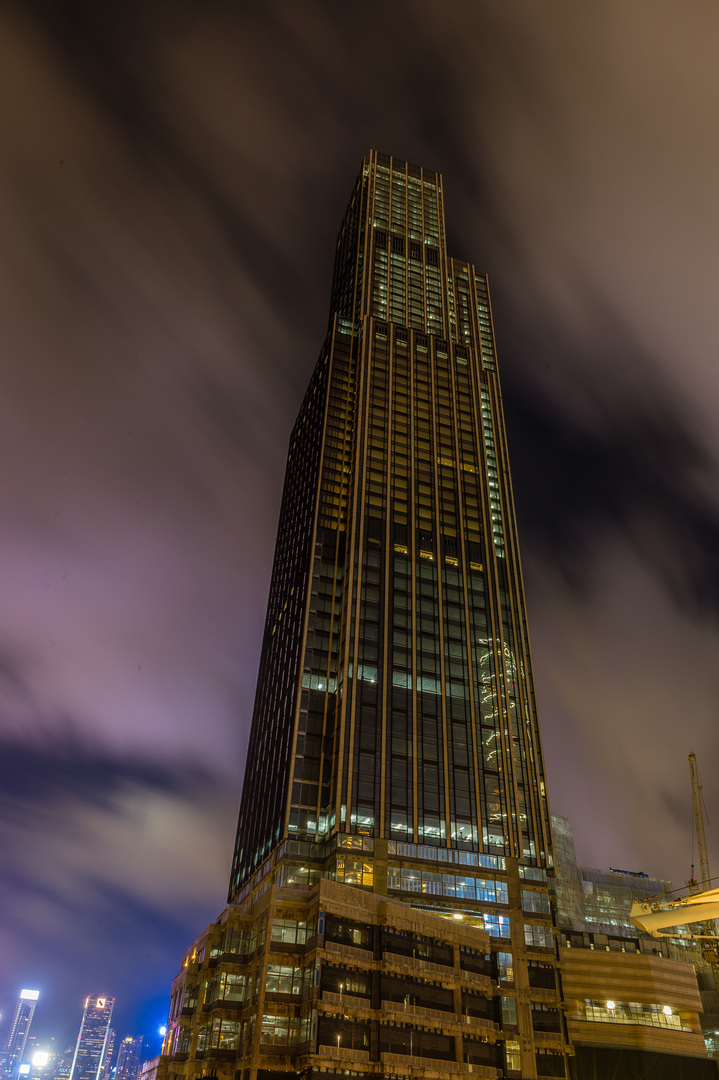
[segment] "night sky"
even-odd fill
[[[0,534],[0,800],[0,1039],[20,988],[41,990],[33,1033],[74,1040],[87,993],[115,995],[117,1035],[157,1032],[184,949],[224,906],[289,432],[324,336],[336,232],[362,158],[371,146],[443,172],[450,252],[489,274],[509,434],[551,807],[572,820],[582,863],[643,870],[682,885],[690,871],[692,818],[687,754],[696,751],[707,804],[710,861],[719,872],[717,757],[719,705],[719,373],[717,366],[719,266],[719,8],[715,2],[528,0],[260,3],[0,0],[0,323],[2,330]]]

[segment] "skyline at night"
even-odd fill
[[[114,996],[117,1037],[144,1034],[150,1058],[167,1011],[167,991],[183,948],[223,907],[252,709],[287,444],[326,319],[328,265],[357,161],[371,144],[443,172],[447,202],[447,247],[460,258],[479,258],[490,279],[551,809],[571,820],[582,865],[627,867],[683,884],[690,872],[692,810],[686,754],[696,751],[708,808],[710,864],[719,865],[711,824],[719,815],[715,789],[719,588],[719,381],[714,360],[718,154],[706,133],[716,128],[715,8],[706,3],[582,9],[563,1],[526,6],[459,3],[448,13],[429,3],[399,3],[367,20],[359,6],[273,4],[240,15],[230,4],[179,5],[167,19],[131,2],[120,16],[80,2],[72,20],[35,1],[2,4],[3,227],[2,288],[5,343],[0,549],[5,599],[0,617],[0,714],[3,772],[0,1039],[23,986],[40,990],[32,1033],[64,1046],[75,1040],[84,1000],[95,988]]]

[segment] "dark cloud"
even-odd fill
[[[210,784],[214,776],[200,767],[190,767],[181,773],[171,771],[156,760],[147,761],[117,758],[89,745],[86,737],[81,737],[72,723],[61,719],[55,732],[46,736],[41,746],[5,742],[0,751],[0,807],[21,806],[26,803],[41,807],[53,804],[71,794],[96,808],[108,809],[123,790],[136,786],[174,797],[190,796],[193,790]]]
[[[636,546],[638,558],[651,566],[679,606],[688,605],[697,617],[719,617],[719,504],[710,496],[718,481],[717,464],[701,436],[696,419],[677,382],[672,384],[616,314],[601,307],[595,313],[593,334],[585,341],[561,341],[562,328],[548,320],[538,333],[509,333],[508,376],[504,378],[504,393],[523,540],[582,592],[592,592],[592,574],[608,532],[619,531]],[[578,352],[593,376],[578,380],[571,372]],[[529,381],[522,357],[531,356],[541,372]],[[632,382],[612,371],[612,360],[619,357]]]
[[[0,849],[3,868],[0,902],[4,915],[0,941],[13,976],[42,987],[45,1018],[40,1030],[59,1028],[64,1041],[72,1037],[75,1018],[67,1009],[74,1002],[76,1012],[89,991],[116,993],[116,982],[129,954],[136,958],[131,970],[123,971],[115,1021],[129,1027],[147,1023],[143,1011],[150,996],[164,992],[177,964],[178,943],[216,915],[226,876],[226,850],[232,839],[232,817],[237,801],[235,786],[198,767],[174,768],[137,757],[119,758],[73,734],[54,735],[38,746],[5,742],[0,751],[0,803],[4,823]],[[180,894],[181,904],[170,902]]]
[[[651,12],[612,0],[596,8],[563,0],[521,4],[400,2],[389,5],[178,3],[5,2],[1,4],[0,290],[4,354],[0,446],[5,464],[0,485],[0,701],[7,780],[2,841],[12,933],[4,940],[3,1013],[23,980],[38,979],[55,1017],[69,969],[79,1004],[96,980],[126,1003],[156,1000],[187,943],[222,903],[250,715],[288,433],[324,333],[335,236],[362,155],[372,145],[444,172],[451,253],[473,260],[490,275],[507,408],[552,803],[574,821],[581,857],[605,865],[628,865],[679,880],[688,873],[690,805],[686,753],[696,750],[703,774],[712,776],[716,753],[718,379],[714,359],[718,154],[707,133],[717,129],[716,7],[702,0],[687,10],[659,0]],[[711,819],[717,800],[705,783]]]

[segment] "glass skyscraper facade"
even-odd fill
[[[328,871],[321,858],[343,837],[356,837],[361,857],[340,857],[335,874],[383,892],[387,886],[375,880],[374,862],[391,858],[391,841],[490,856],[491,867],[508,857],[529,866],[551,868],[551,838],[488,283],[472,265],[447,256],[442,181],[439,174],[375,152],[363,163],[338,237],[328,333],[292,433],[230,890],[233,900],[280,842],[291,841],[285,860],[290,877],[293,851],[307,876]]]
[[[86,999],[69,1080],[101,1080],[109,1055],[113,1051],[110,1043],[111,1033],[110,1025],[115,999],[107,997],[98,997],[91,995]]]

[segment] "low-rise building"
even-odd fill
[[[577,864],[572,829],[567,819],[552,815],[555,842],[557,918],[559,934],[563,991],[569,1034],[577,1056],[579,1075],[617,1076],[640,1076],[718,1076],[716,1062],[706,1062],[706,1054],[716,1055],[716,991],[705,989],[712,976],[698,946],[689,938],[654,938],[638,930],[628,918],[633,901],[654,896],[666,898],[672,895],[672,882],[628,870],[584,868]],[[683,1058],[696,1058],[694,1070]]]

